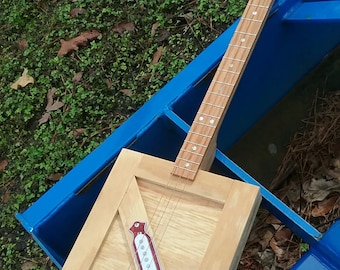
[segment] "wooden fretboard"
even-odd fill
[[[200,168],[208,150],[216,136],[221,123],[239,82],[265,22],[272,4],[273,0],[250,0],[247,5],[238,25],[211,83],[198,111],[176,159],[172,174],[187,179],[194,180],[196,174]]]

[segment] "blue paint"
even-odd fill
[[[99,192],[116,157],[123,147],[132,149],[170,160],[174,160],[212,77],[211,73],[220,61],[238,23],[236,22],[194,60],[97,148],[76,166],[61,180],[24,212],[16,215],[24,227],[51,258],[58,267],[62,266]],[[340,234],[333,226],[320,242],[321,235],[318,231],[292,211],[266,189],[223,154],[292,88],[300,80],[312,69],[333,49],[339,44],[340,22],[336,17],[339,1],[319,1],[281,0],[276,2],[265,26],[234,97],[221,128],[218,139],[218,149],[215,163],[225,175],[236,177],[250,183],[260,186],[263,197],[263,205],[308,243],[312,245],[311,254],[306,260],[325,262],[325,254],[320,251],[330,246],[335,257],[339,260],[339,248],[331,236]],[[319,11],[324,6],[330,13],[329,17],[321,15]],[[303,14],[308,14],[314,20],[303,20]]]
[[[336,270],[340,269],[340,245],[339,241],[340,237],[340,222],[339,220],[333,224],[324,235],[317,245],[315,245],[295,264],[293,268],[295,270],[308,270],[312,269],[319,270]]]

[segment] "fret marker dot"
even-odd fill
[[[257,11],[253,11],[252,14],[253,15],[257,15]]]
[[[199,116],[199,121],[203,121],[204,118],[201,116],[200,118]]]
[[[189,163],[185,163],[185,167],[187,168],[191,165]]]
[[[247,40],[244,38],[243,38],[239,41],[244,42]]]
[[[197,147],[196,146],[192,146],[192,150],[195,151],[197,150]]]
[[[212,124],[214,123],[214,119],[212,119],[209,121],[211,125]]]
[[[222,90],[220,91],[224,90],[224,86],[219,86],[219,90]]]
[[[234,64],[230,64],[229,67],[232,67],[230,68],[234,67]]]

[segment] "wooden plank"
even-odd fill
[[[117,212],[119,206],[133,177],[133,172],[138,165],[143,155],[123,149],[120,154],[103,187],[92,209],[90,214],[83,227],[63,267],[64,270],[69,270],[80,269],[85,270],[90,269],[110,227]],[[119,176],[119,181],[114,180]]]
[[[195,181],[184,179],[170,174],[173,168],[173,162],[154,157],[148,155],[144,155],[135,171],[136,178],[137,177],[168,188],[200,196],[224,205],[226,196],[232,187],[233,179],[200,170]],[[241,185],[248,185],[245,183],[241,182]]]
[[[132,244],[133,242],[133,236],[129,229],[136,221],[143,222],[147,225],[147,232],[153,239],[153,234],[152,227],[147,214],[143,201],[142,197],[139,191],[139,188],[137,184],[137,179],[134,177],[120,205],[119,210],[119,214],[122,221],[123,226],[128,245],[130,249],[131,255],[134,261],[136,269],[138,269],[138,265],[136,264],[135,255],[135,251]],[[158,264],[162,265],[161,260],[158,253]]]
[[[247,239],[261,201],[261,196],[258,187],[250,185],[242,185],[243,183],[234,180],[231,192],[229,192],[224,205],[220,219],[217,225],[213,236],[210,241],[210,243],[200,268],[201,270],[210,269],[236,269],[244,248]]]

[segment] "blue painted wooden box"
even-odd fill
[[[330,228],[328,237],[322,238],[322,234],[301,218],[224,154],[239,139],[259,120],[287,94],[289,90],[321,61],[329,53],[340,44],[340,0],[324,1],[278,0],[274,5],[269,18],[262,33],[225,118],[218,137],[218,149],[216,153],[215,166],[223,174],[239,178],[246,182],[260,186],[263,198],[263,205],[280,219],[305,241],[312,246],[311,251],[296,265],[296,269],[340,269],[340,249],[334,238],[340,237],[339,223]],[[212,77],[212,72],[219,62],[233,34],[238,22],[236,22],[150,100],[97,148],[75,167],[59,182],[23,213],[16,215],[25,228],[52,259],[57,266],[62,266],[94,202],[119,151],[124,147],[167,159],[174,160]]]

